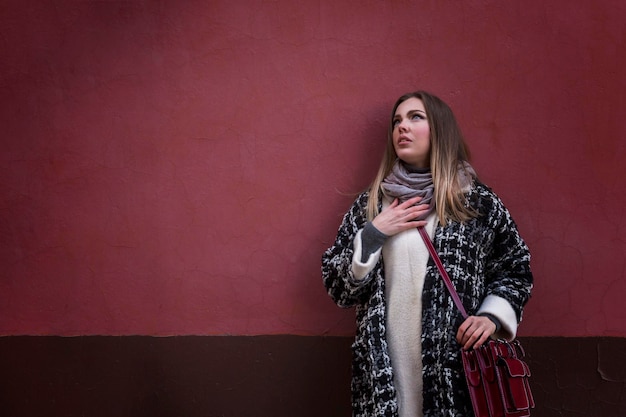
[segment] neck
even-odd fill
[[[407,171],[413,173],[418,173],[422,174],[430,172],[430,168],[429,166],[415,165],[409,164],[402,161],[400,161]]]

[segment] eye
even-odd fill
[[[394,119],[392,122],[392,128],[396,128],[400,123],[400,120],[398,119]]]
[[[411,120],[425,120],[425,116],[420,113],[415,113],[411,115]]]

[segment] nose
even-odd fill
[[[408,126],[407,121],[405,118],[398,123],[398,128],[400,132],[407,132],[408,130]]]

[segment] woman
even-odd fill
[[[533,280],[530,268],[530,254],[506,208],[495,194],[478,180],[468,161],[468,152],[452,111],[442,100],[422,90],[399,97],[393,108],[386,149],[377,175],[369,189],[358,197],[344,217],[335,242],[322,256],[322,271],[324,284],[330,296],[341,307],[356,307],[357,332],[353,345],[352,386],[353,415],[357,417],[389,416],[410,417],[472,416],[460,355],[460,349],[471,349],[492,338],[514,339],[522,310],[529,298]],[[424,225],[470,317],[464,320],[454,304],[417,230]]]

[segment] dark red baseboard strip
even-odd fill
[[[182,336],[161,338],[145,336],[103,336],[57,337],[16,336],[0,337],[0,415],[10,417],[70,416],[109,417],[271,417],[350,417],[350,337],[306,337],[286,336]],[[626,416],[626,338],[522,338],[533,374],[531,381],[537,404],[534,417],[611,417]]]

